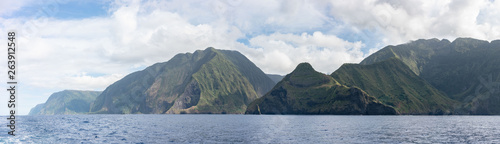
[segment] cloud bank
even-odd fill
[[[101,90],[133,71],[141,70],[154,63],[167,61],[176,54],[190,52],[208,47],[214,47],[219,49],[238,50],[250,59],[266,73],[286,74],[292,71],[300,62],[310,62],[317,71],[329,74],[345,63],[356,63],[386,45],[393,45],[423,38],[444,38],[452,40],[458,37],[470,37],[488,40],[500,39],[500,1],[476,0],[437,0],[433,1],[361,0],[343,1],[267,0],[245,1],[241,0],[189,1],[178,0],[166,1],[114,1],[109,4],[107,15],[73,19],[63,19],[56,16],[62,3],[71,3],[72,1],[61,1],[55,0],[37,5],[26,1],[0,2],[1,7],[6,7],[0,11],[0,31],[5,32],[10,29],[16,29],[20,34],[18,41],[21,47],[19,54],[20,77],[26,90],[26,105],[33,106],[48,97],[49,91],[58,91],[64,89]],[[12,16],[28,7],[35,8],[35,14],[18,17]],[[4,34],[0,38],[7,38]],[[0,53],[6,55],[5,50]],[[34,93],[41,92],[41,96]]]

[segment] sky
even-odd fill
[[[210,47],[218,49],[237,50],[246,56],[266,73],[284,75],[291,72],[300,62],[308,62],[318,71],[328,74],[332,73],[344,63],[358,63],[369,55],[386,46],[406,43],[413,40],[435,38],[453,40],[458,37],[468,37],[490,41],[500,38],[500,0],[406,0],[319,0],[315,1],[297,0],[175,0],[149,0],[145,1],[135,0],[88,0],[84,1],[72,0],[18,0],[16,1],[0,1],[0,45],[5,46],[0,55],[6,56],[7,31],[13,30],[17,31],[18,82],[17,111],[22,115],[26,114],[37,104],[44,103],[52,93],[67,89],[78,90],[101,90],[132,72],[141,70],[155,63],[167,61],[178,53],[190,53]],[[7,106],[0,106],[0,115],[7,115]],[[7,90],[0,99],[7,103]],[[0,65],[1,70],[7,73],[7,65]],[[3,87],[7,88],[6,79],[0,79]]]

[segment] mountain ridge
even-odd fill
[[[95,99],[101,92],[99,91],[93,91],[71,90],[65,90],[53,93],[47,100],[45,103],[39,104],[34,107],[30,111],[29,115],[51,115],[72,114],[84,114],[89,112],[92,103]]]
[[[260,113],[269,114],[429,114],[479,114],[483,115],[500,114],[500,81],[500,57],[500,40],[487,41],[470,38],[458,38],[451,42],[446,39],[421,39],[398,45],[389,45],[367,57],[358,64],[344,64],[331,74],[327,75],[318,72],[308,63],[300,63],[292,72],[285,76],[266,74],[246,57],[237,51],[219,50],[211,47],[191,53],[179,53],[168,61],[154,64],[140,71],[133,72],[109,86],[92,101],[82,104],[77,104],[79,108],[87,106],[86,112],[82,111],[78,108],[68,107],[67,102],[55,93],[47,101],[32,108],[29,114],[80,114],[89,112],[93,114],[105,113],[118,114],[181,114],[185,113],[254,114]],[[59,101],[60,105],[55,105],[53,101]],[[72,91],[61,91],[68,93]]]
[[[340,84],[330,76],[315,71],[309,63],[300,63],[293,72],[285,76],[272,90],[262,97],[252,102],[248,107],[245,113],[248,114],[342,114],[340,115],[351,114],[359,115],[364,114],[374,114],[378,115],[389,114],[397,114],[397,111],[390,107],[380,103],[373,97],[370,96],[360,89],[355,87],[347,87]]]
[[[364,90],[370,95],[375,97],[383,103],[393,106],[402,114],[451,114],[456,103],[456,102],[450,99],[418,76],[406,65],[398,58],[390,58],[390,59],[367,65],[355,64],[344,64],[330,76],[338,80],[341,84],[345,84],[351,86],[356,86]]]
[[[388,46],[369,56],[360,64],[369,64],[387,59],[393,57],[406,58],[402,61],[411,68],[420,77],[445,94],[452,99],[456,100],[463,103],[462,107],[456,109],[456,113],[463,114],[500,114],[500,107],[497,107],[495,103],[500,103],[499,93],[495,91],[497,87],[490,90],[484,88],[485,85],[492,85],[496,86],[498,81],[500,81],[500,58],[497,56],[500,55],[500,43],[498,39],[490,42],[471,38],[458,38],[451,42],[444,39],[440,41],[436,39],[426,40],[418,40],[405,44],[394,46]],[[489,78],[487,82],[480,80],[485,77]],[[392,57],[390,53],[394,54]]]
[[[128,75],[122,79],[109,86],[96,100],[94,107],[91,109],[93,113],[125,113],[123,114],[135,113],[242,113],[250,101],[259,97],[272,88],[274,82],[268,77],[254,64],[243,55],[237,51],[219,50],[210,47],[204,50],[198,50],[193,53],[176,54],[173,58],[166,62],[155,64],[143,70]]]

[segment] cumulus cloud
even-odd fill
[[[480,39],[491,40],[500,38],[500,34],[498,33],[499,25],[499,19],[495,14],[499,13],[500,6],[499,1],[476,0],[463,0],[449,1],[451,0],[421,1],[414,0],[406,1],[384,0],[356,0],[343,2],[335,1],[331,1],[330,15],[339,18],[347,24],[360,29],[370,29],[383,34],[384,38],[384,44],[397,44],[421,38],[443,38],[454,39],[458,37],[471,37]]]
[[[20,48],[19,55],[20,76],[27,90],[42,91],[45,98],[52,92],[64,89],[102,90],[108,85],[134,71],[141,70],[154,63],[167,61],[176,54],[190,52],[208,47],[223,49],[238,50],[250,59],[266,73],[286,74],[291,72],[299,62],[310,62],[316,70],[328,74],[334,71],[344,63],[357,63],[370,54],[389,44],[398,44],[421,38],[447,38],[451,40],[457,37],[470,37],[489,40],[500,39],[500,1],[446,0],[425,1],[413,0],[406,1],[390,0],[313,1],[297,0],[257,0],[253,1],[231,0],[220,0],[210,1],[200,0],[186,1],[182,0],[160,1],[153,0],[145,1],[126,1],[116,0],[109,6],[108,15],[78,19],[59,19],[53,15],[58,12],[57,0],[49,2],[39,7],[29,7],[38,11],[35,16],[9,17],[17,10],[21,9],[28,1],[0,2],[0,31],[4,32],[9,29],[17,29],[21,35],[18,40]],[[39,95],[30,92],[26,98],[38,100],[28,104],[34,106],[40,100]],[[0,55],[6,55],[5,51],[0,51]],[[6,35],[0,35],[4,40]],[[243,39],[248,42],[238,42]]]
[[[454,38],[460,36],[472,37],[490,40],[500,37],[499,30],[500,19],[493,16],[499,13],[500,1],[399,1],[387,0],[311,2],[299,0],[285,1],[281,0],[267,1],[194,1],[188,2],[176,0],[172,1],[115,1],[110,9],[110,16],[70,20],[59,20],[49,16],[32,19],[13,18],[3,19],[3,29],[8,26],[16,25],[23,30],[27,24],[30,29],[23,38],[19,39],[24,48],[21,68],[28,71],[28,84],[39,79],[79,78],[74,74],[83,73],[97,73],[102,75],[97,76],[89,75],[89,81],[95,80],[109,85],[120,77],[109,77],[114,74],[121,76],[157,62],[168,61],[174,54],[190,52],[211,46],[221,49],[239,50],[252,60],[266,72],[284,74],[290,72],[296,64],[306,61],[312,63],[321,72],[332,72],[344,62],[358,62],[364,57],[387,44],[397,44],[420,38]],[[359,35],[365,35],[363,39],[372,39],[381,40],[382,45],[368,45],[360,39],[345,40],[337,35],[346,31]],[[248,46],[236,41],[241,38],[249,40]],[[64,79],[53,85],[63,86]],[[367,31],[375,34],[366,36]],[[98,86],[89,86],[91,90]],[[55,72],[59,74],[50,75]]]
[[[295,67],[297,65],[302,62],[310,62],[316,70],[325,73],[331,73],[344,63],[355,63],[360,61],[365,56],[361,50],[361,48],[365,45],[360,42],[356,42],[352,43],[339,38],[333,35],[326,35],[321,32],[315,32],[312,34],[303,33],[299,35],[289,34],[274,33],[270,35],[263,35],[252,38],[250,41],[251,47],[258,47],[255,50],[254,55],[250,54],[247,54],[251,60],[261,67],[265,71],[271,73],[285,74],[291,72]]]
[[[171,0],[173,1],[158,2],[153,4],[162,7],[161,9],[179,14],[193,24],[204,24],[217,25],[220,20],[227,24],[237,27],[242,33],[249,35],[259,35],[262,33],[271,33],[275,32],[288,33],[301,33],[305,31],[313,31],[317,29],[325,29],[325,26],[329,27],[331,24],[332,18],[326,16],[325,13],[327,9],[324,2],[310,2],[302,0],[255,0],[251,1],[237,0],[223,0],[209,1],[199,0],[186,2],[182,0]]]
[[[216,19],[210,24],[192,24],[186,19],[176,13],[164,10],[160,7],[151,7],[150,3],[132,2],[121,3],[117,2],[113,8],[109,17],[99,17],[71,20],[61,20],[46,16],[31,18],[13,18],[4,20],[3,27],[12,27],[19,31],[18,41],[20,45],[20,65],[21,77],[26,85],[42,88],[103,90],[106,86],[118,80],[128,73],[139,70],[154,63],[167,61],[173,56],[178,53],[192,52],[199,49],[203,49],[210,46],[222,49],[235,49],[244,45],[235,41],[243,35],[238,28]],[[28,32],[23,28],[27,26],[31,27]],[[7,28],[0,28],[3,32]]]

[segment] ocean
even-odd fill
[[[500,116],[348,116],[326,115],[308,115],[304,116],[292,115],[57,115],[53,116],[16,116],[16,136],[11,136],[6,133],[10,130],[7,126],[7,116],[1,117],[0,138],[0,143],[500,143]]]

